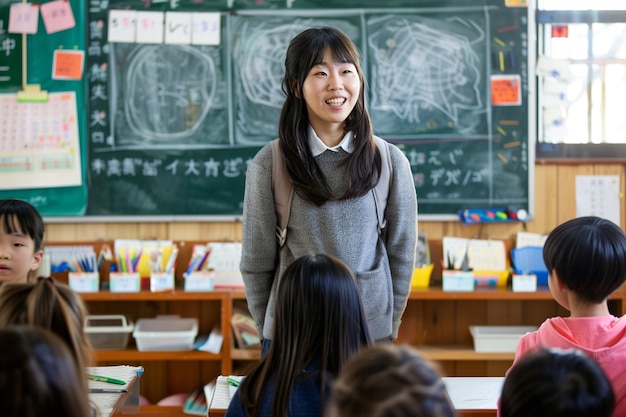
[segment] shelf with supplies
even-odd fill
[[[95,355],[98,365],[125,364],[143,366],[146,372],[141,385],[141,394],[153,404],[141,406],[141,412],[157,415],[184,415],[175,408],[154,405],[161,399],[179,393],[187,393],[213,380],[219,375],[243,374],[248,367],[260,358],[260,347],[238,348],[232,330],[231,318],[237,306],[247,308],[245,291],[241,289],[192,292],[183,290],[179,268],[183,270],[191,255],[189,248],[181,245],[180,264],[177,268],[176,289],[165,291],[114,292],[104,291],[80,294],[92,315],[121,314],[136,324],[138,319],[167,315],[198,319],[198,334],[207,334],[217,327],[221,328],[223,338],[222,349],[217,354],[193,350],[151,351],[139,351],[132,337],[127,347],[119,350],[111,349],[97,350]],[[435,265],[429,287],[424,289],[413,289],[410,294],[400,328],[397,343],[413,344],[426,356],[439,363],[446,376],[503,376],[513,360],[514,352],[476,352],[468,326],[502,325],[517,326],[537,326],[549,317],[568,314],[553,299],[547,286],[539,286],[535,292],[513,292],[510,287],[477,286],[473,291],[443,291],[441,284],[441,241],[429,241]],[[610,297],[609,306],[614,315],[622,315],[626,310],[626,288],[621,288]]]
[[[438,362],[447,376],[502,376],[510,366],[514,358],[514,352],[477,352],[474,348],[474,342],[468,326],[539,326],[546,318],[556,316],[567,316],[568,312],[554,300],[547,286],[541,286],[534,292],[514,292],[509,288],[477,287],[474,291],[450,292],[436,286],[427,289],[411,291],[399,331],[398,343],[407,343],[415,346],[427,357]],[[609,297],[609,308],[614,315],[620,316],[626,312],[626,288],[622,287]]]

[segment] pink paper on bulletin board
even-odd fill
[[[75,26],[75,20],[69,1],[57,0],[51,2],[45,3],[40,6],[42,17],[47,33],[53,33],[72,28]]]

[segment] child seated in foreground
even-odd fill
[[[37,270],[42,259],[43,255],[44,224],[42,218],[36,209],[30,204],[24,201],[16,199],[5,199],[0,201],[0,283],[7,282],[14,282],[23,283],[28,281],[30,275]]]
[[[78,369],[84,370],[88,366],[92,366],[93,358],[93,349],[84,328],[87,312],[86,307],[77,293],[64,284],[55,282],[52,278],[39,277],[36,282],[22,283],[6,283],[0,286],[0,329],[13,325],[26,325],[43,328],[52,331],[65,342],[75,358]]]
[[[333,385],[328,417],[454,417],[456,413],[440,374],[439,369],[434,363],[424,357],[413,347],[389,344],[380,344],[361,351],[348,362]]]
[[[36,327],[22,325],[0,328],[0,401],[3,417],[90,417],[98,414],[98,410],[90,406],[87,381],[82,370],[78,368],[71,352],[60,338],[50,331]]]
[[[248,374],[234,396],[226,413],[226,417],[287,417],[321,417],[329,395],[331,382],[351,356],[370,343],[371,338],[358,287],[350,269],[338,258],[322,254],[300,257],[287,267],[279,282],[274,307],[274,322],[269,350]]]
[[[500,417],[610,417],[615,407],[615,397],[609,380],[596,362],[577,350],[571,349],[565,350],[553,348],[540,350],[524,356],[509,372],[503,384],[500,400]]]
[[[626,316],[616,317],[609,311],[607,298],[626,281],[626,236],[620,227],[608,220],[593,216],[587,216],[570,220],[556,227],[549,235],[544,245],[543,256],[549,275],[548,283],[553,298],[570,313],[570,317],[555,317],[547,319],[537,330],[522,336],[517,347],[513,368],[525,355],[542,347],[550,347],[566,349],[573,348],[578,349],[598,363],[612,383],[616,401],[615,416],[626,416]]]

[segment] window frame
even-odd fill
[[[567,161],[574,159],[607,161],[626,161],[626,143],[587,143],[583,144],[547,143],[541,141],[542,133],[540,114],[538,112],[537,121],[536,160],[563,160]],[[543,24],[565,24],[626,23],[626,10],[536,10],[535,17],[538,54],[542,53],[545,45],[544,40],[546,31]],[[537,102],[537,110],[540,111],[541,89],[538,87]]]

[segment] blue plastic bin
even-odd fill
[[[548,285],[548,271],[543,259],[543,246],[528,246],[526,247],[512,249],[511,256],[515,271],[518,274],[535,274],[537,277],[537,285]]]

